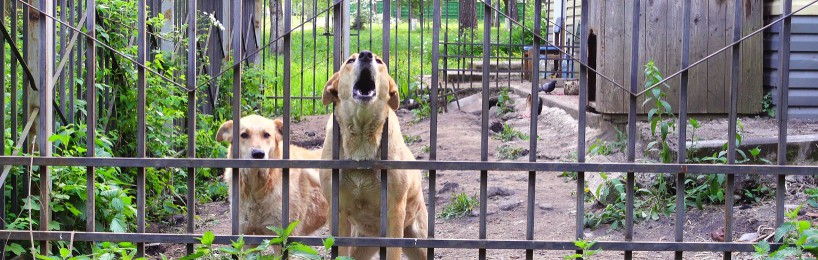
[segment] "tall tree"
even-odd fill
[[[462,30],[466,28],[477,28],[476,4],[475,0],[459,0],[459,29]]]
[[[510,19],[514,20],[519,21],[517,3],[516,5],[516,0],[503,0],[506,7],[506,13]]]
[[[287,28],[284,28],[284,14],[282,6],[282,2],[278,0],[270,0],[269,5],[269,10],[270,16],[271,26],[269,30],[271,33],[271,41],[275,40],[282,36]],[[270,45],[270,52],[277,54],[281,54],[284,52],[283,47],[283,39],[279,39]]]

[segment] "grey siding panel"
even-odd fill
[[[789,77],[790,81],[789,102],[788,113],[791,118],[818,119],[818,16],[794,16],[792,24],[792,35],[790,44],[791,48]],[[779,35],[780,30],[779,26],[773,26],[764,32],[764,74],[763,81],[765,89],[770,90],[773,96],[773,102],[777,104],[778,96],[777,86],[779,82],[780,74],[778,69],[780,65],[778,49],[780,48]],[[767,17],[766,21],[771,21],[777,17]]]

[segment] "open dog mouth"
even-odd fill
[[[353,98],[357,100],[365,101],[369,101],[373,99],[376,95],[376,91],[375,84],[370,68],[362,68],[359,75],[357,80],[353,86]]]

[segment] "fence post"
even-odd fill
[[[137,106],[137,152],[136,156],[142,159],[146,157],[146,83],[146,72],[144,66],[137,66]],[[146,0],[139,0],[137,4],[138,12],[137,21],[137,64],[146,64],[147,56],[146,33]],[[138,167],[136,179],[137,189],[137,233],[145,233],[146,194],[145,179],[146,170],[145,167]],[[137,256],[144,256],[145,251],[144,243],[137,243]]]
[[[187,158],[196,158],[196,123],[197,103],[196,98],[197,92],[196,81],[198,65],[197,62],[197,8],[197,0],[189,0],[188,17],[188,42],[186,86],[188,88],[187,103]],[[186,231],[190,234],[194,233],[195,229],[195,223],[194,219],[196,210],[195,189],[196,168],[189,166],[187,178],[187,222]],[[193,244],[186,244],[186,250],[187,254],[192,254],[194,249]]]

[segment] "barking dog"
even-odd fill
[[[324,104],[334,103],[341,135],[340,152],[340,159],[361,161],[378,159],[378,152],[380,147],[384,123],[388,122],[388,160],[415,160],[415,158],[404,142],[400,129],[398,118],[393,110],[399,106],[398,88],[388,73],[387,68],[380,58],[368,51],[364,51],[348,58],[342,68],[332,76],[325,86],[322,99]],[[380,236],[380,173],[374,169],[363,170],[342,170],[340,178],[339,217],[339,230],[341,236]],[[387,201],[387,236],[401,238],[426,238],[427,230],[427,212],[422,191],[420,170],[389,170],[387,184],[388,188]],[[356,259],[369,259],[379,250],[375,248],[355,247],[340,250]],[[332,118],[326,126],[326,136],[322,158],[331,159],[333,143],[332,136]],[[331,197],[331,169],[321,169],[321,184],[328,202]],[[409,259],[426,259],[426,248],[403,248]],[[387,259],[394,260],[401,259],[401,248],[387,248]]]
[[[240,229],[242,234],[253,235],[275,235],[266,227],[271,226],[286,227],[288,223],[281,223],[282,195],[282,170],[278,168],[240,168],[239,203]],[[325,224],[327,219],[328,207],[327,202],[321,193],[317,169],[290,169],[289,178],[289,217],[291,221],[300,220],[299,224],[291,235],[308,235]],[[280,119],[272,120],[256,115],[252,115],[241,118],[240,129],[239,159],[281,159],[283,142],[281,130],[283,123]],[[321,154],[321,150],[308,150],[295,146],[290,146],[291,159],[319,159]],[[217,141],[231,141],[233,134],[233,124],[232,120],[222,124],[216,136]],[[232,169],[228,168],[225,172],[225,180],[231,185]],[[230,148],[228,148],[228,158],[234,158]]]

